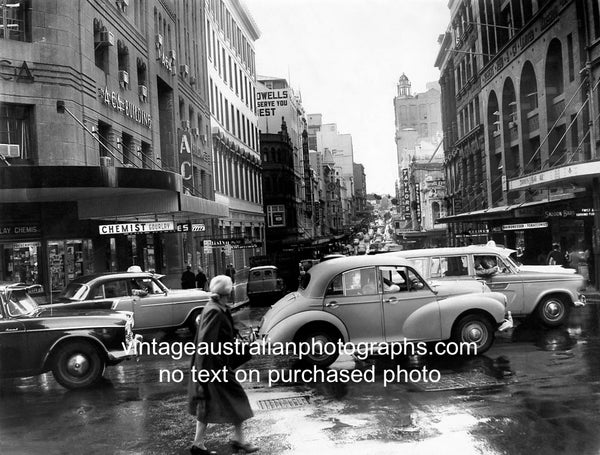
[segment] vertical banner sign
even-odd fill
[[[421,211],[420,190],[420,185],[419,183],[415,183],[415,208],[416,214],[417,228],[421,228]]]
[[[410,194],[409,179],[409,170],[405,167],[402,171],[402,203],[404,218],[407,222],[411,220]]]
[[[179,157],[180,173],[183,179],[184,192],[188,194],[193,194],[193,171],[192,160],[191,137],[187,131],[181,131],[179,139]]]

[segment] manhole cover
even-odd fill
[[[474,373],[459,373],[443,375],[439,382],[423,382],[425,381],[411,383],[421,390],[426,391],[438,391],[462,389],[494,386],[501,385],[506,385],[509,381],[497,379],[480,372]]]
[[[293,397],[286,397],[274,399],[262,400],[258,400],[258,404],[259,408],[265,410],[280,409],[284,409],[298,407],[303,406],[309,404],[308,397],[306,396],[295,396]]]

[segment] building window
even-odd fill
[[[99,120],[98,124],[98,128],[97,132],[99,143],[100,141],[99,153],[100,157],[107,157],[112,155],[109,150],[111,130],[111,126]]]
[[[568,34],[567,37],[568,58],[568,62],[569,80],[571,83],[574,79],[574,63],[573,42],[573,38],[572,34]]]
[[[152,167],[151,164],[152,160],[150,144],[142,141],[141,146],[141,153],[142,167],[146,169],[150,169]]]
[[[10,159],[28,159],[33,158],[33,153],[31,141],[31,130],[33,123],[33,107],[28,105],[20,105],[16,104],[2,103],[0,106],[0,154],[3,160]]]
[[[121,142],[122,151],[123,159],[123,164],[127,166],[133,166],[134,164],[133,160],[134,156],[133,145],[133,140],[132,136],[126,133],[122,133]]]
[[[285,227],[285,209],[284,205],[268,205],[267,208],[267,221],[269,227]]]
[[[21,41],[31,42],[31,19],[30,10],[31,12],[30,2],[25,0],[18,1],[4,1],[0,3],[0,38]]]
[[[125,88],[130,88],[129,75],[129,52],[127,46],[119,39],[117,43],[118,65],[118,72],[119,83],[120,87]]]
[[[106,73],[109,73],[109,48],[114,45],[114,35],[103,26],[101,21],[95,18],[93,23],[94,31],[94,51],[95,65]]]

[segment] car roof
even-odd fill
[[[316,264],[308,272],[311,277],[306,290],[311,297],[322,297],[327,286],[332,278],[343,272],[356,268],[374,266],[397,266],[412,265],[406,260],[396,255],[383,254],[370,256],[369,255],[340,257]]]
[[[391,255],[409,258],[428,256],[451,255],[466,254],[498,254],[502,256],[507,256],[514,252],[512,249],[496,247],[484,245],[468,245],[470,246],[431,248],[417,249],[397,251],[386,253],[384,255]]]
[[[249,270],[252,271],[263,270],[267,269],[271,270],[273,269],[277,269],[277,267],[272,265],[264,265],[266,266],[261,266],[253,267]]]
[[[104,278],[117,278],[115,279],[123,278],[127,279],[140,278],[149,278],[159,276],[154,274],[150,272],[106,272],[100,273],[86,275],[78,277],[72,280],[71,283],[82,284],[87,284],[93,281],[100,280]]]

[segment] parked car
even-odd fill
[[[582,293],[585,288],[585,282],[582,276],[554,266],[517,266],[510,256],[513,250],[490,245],[469,245],[471,246],[406,250],[388,254],[394,256],[409,259],[414,266],[427,279],[480,279],[485,281],[491,290],[503,293],[508,298],[508,308],[515,317],[536,316],[545,326],[558,326],[567,323],[570,309],[575,306],[584,306],[586,299]],[[486,275],[477,270],[477,264],[487,259],[497,266],[493,273]]]
[[[72,281],[59,295],[55,300],[54,307],[59,308],[64,306],[74,308],[108,308],[121,311],[130,311],[134,314],[136,331],[143,331],[160,329],[169,330],[186,327],[195,333],[196,325],[196,319],[210,298],[209,293],[199,289],[170,290],[159,279],[161,275],[145,272],[118,272],[96,274],[79,277]]]
[[[14,285],[0,285],[0,377],[24,377],[36,375],[51,371],[58,383],[69,389],[77,389],[92,385],[103,375],[106,365],[114,365],[135,353],[135,344],[140,340],[132,334],[133,319],[131,313],[106,310],[77,310],[67,309],[57,310],[50,307],[39,306],[28,293],[30,286],[18,284]]]
[[[306,342],[318,345],[338,341],[356,343],[373,342],[430,341],[451,340],[477,343],[478,352],[484,352],[492,345],[496,329],[505,322],[503,329],[511,325],[505,306],[506,298],[502,294],[490,292],[486,285],[477,281],[427,283],[407,260],[387,255],[366,255],[334,259],[314,265],[307,274],[303,288],[280,299],[265,315],[258,332],[258,337],[269,342]],[[327,366],[334,362],[338,355],[313,351],[305,360],[318,366]]]
[[[260,266],[251,268],[249,272],[247,284],[247,295],[250,303],[265,302],[271,303],[275,299],[280,298],[285,292],[285,286],[282,278],[280,278],[277,266],[267,265],[269,266]]]

